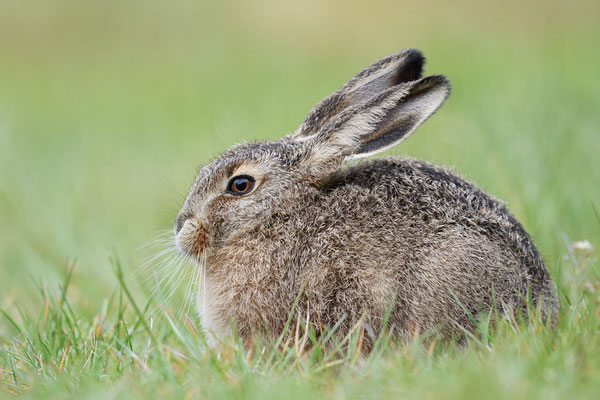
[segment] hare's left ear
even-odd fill
[[[313,157],[322,161],[332,156],[341,157],[346,160],[365,157],[388,149],[396,145],[405,139],[443,104],[450,92],[450,84],[444,76],[436,75],[397,85],[381,93],[366,103],[347,109],[321,127],[317,134],[309,138],[313,145]]]

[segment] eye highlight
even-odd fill
[[[246,175],[240,175],[232,178],[229,182],[226,189],[227,193],[235,196],[239,196],[247,194],[251,192],[254,188],[255,184],[255,180],[253,177]]]

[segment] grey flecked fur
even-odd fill
[[[379,333],[384,315],[391,309],[389,325],[400,339],[432,330],[444,337],[461,336],[462,328],[474,329],[470,316],[489,311],[494,302],[499,308],[525,310],[524,298],[529,296],[545,317],[555,320],[558,307],[555,287],[532,240],[504,204],[448,170],[415,159],[373,159],[342,168],[345,162],[387,149],[405,139],[446,100],[451,86],[443,76],[421,77],[424,59],[418,50],[403,50],[370,66],[314,108],[297,131],[277,141],[237,144],[201,170],[177,218],[175,229],[178,248],[194,257],[207,256],[206,279],[199,306],[202,323],[213,343],[230,334],[232,325],[247,344],[255,334],[279,335],[299,294],[298,312],[307,315],[318,332],[343,320],[336,333],[342,338],[362,315],[367,332]],[[255,190],[245,196],[233,196],[225,191],[231,177],[245,174],[256,178]],[[374,338],[367,334],[366,347]]]

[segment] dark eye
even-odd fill
[[[230,194],[238,196],[250,193],[253,189],[255,184],[255,180],[250,176],[244,175],[240,175],[242,176],[237,176],[232,178],[228,183],[227,190]]]

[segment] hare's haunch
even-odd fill
[[[556,289],[531,238],[500,201],[446,169],[412,159],[373,159],[342,168],[346,162],[383,151],[401,142],[440,107],[450,93],[450,85],[444,76],[421,77],[424,59],[420,52],[409,48],[376,62],[321,102],[308,115],[297,131],[276,141],[238,144],[201,169],[175,222],[177,247],[194,258],[206,257],[206,275],[199,310],[204,329],[213,343],[235,331],[248,343],[255,334],[280,335],[295,303],[317,332],[341,322],[335,333],[343,338],[361,317],[368,333],[379,333],[385,315],[390,312],[388,326],[400,339],[431,330],[446,338],[474,328],[472,318],[496,305],[501,310],[525,311],[528,302],[541,309],[542,317],[554,320],[558,309]]]

